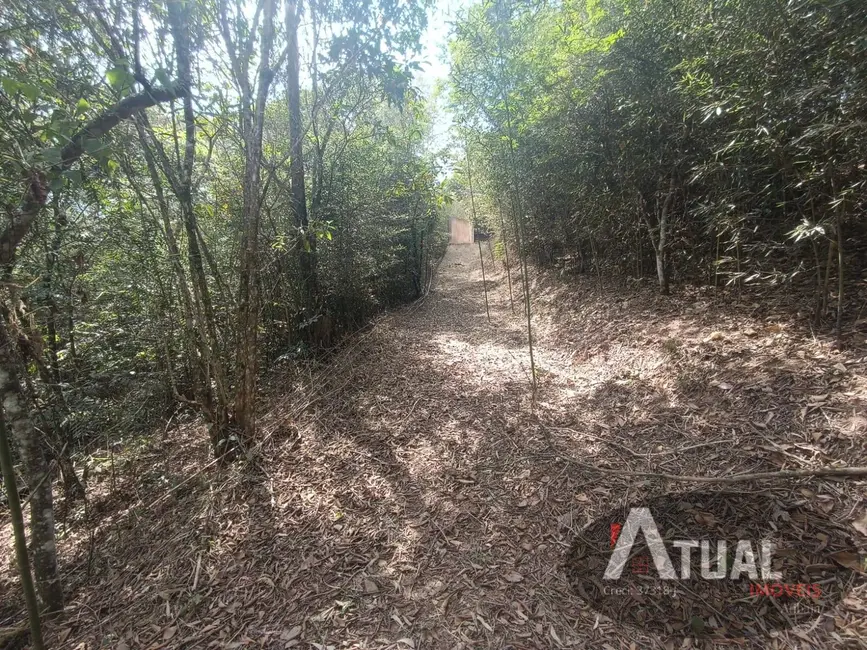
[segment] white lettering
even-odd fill
[[[620,578],[634,544],[639,531],[643,533],[655,565],[657,571],[662,579],[672,580],[677,578],[675,571],[655,522],[648,507],[632,508],[618,538],[605,572],[604,579],[611,580]]]

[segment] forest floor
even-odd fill
[[[205,433],[198,427],[170,430],[142,449],[117,456],[115,470],[91,478],[89,510],[61,514],[63,565],[70,592],[68,615],[49,627],[55,648],[662,648],[689,647],[867,648],[867,586],[857,580],[835,606],[807,626],[761,630],[762,641],[721,643],[678,636],[682,623],[668,626],[672,634],[654,634],[652,623],[666,614],[639,600],[631,606],[648,609],[646,626],[619,625],[576,592],[567,567],[580,527],[624,504],[695,491],[702,485],[598,474],[572,460],[610,468],[697,475],[715,475],[839,464],[867,466],[867,367],[863,350],[836,351],[831,342],[800,327],[791,312],[746,299],[736,304],[709,291],[680,289],[672,298],[657,297],[649,285],[600,289],[592,278],[536,277],[533,288],[538,391],[532,401],[526,329],[518,301],[513,315],[504,268],[485,252],[491,319],[486,318],[477,247],[451,246],[426,299],[382,317],[307,378],[308,389],[281,393],[282,374],[274,371],[268,381],[274,407],[262,423],[263,440],[247,462],[221,469],[210,464]],[[730,485],[732,500],[771,499],[782,507],[813,505],[851,544],[867,545],[864,480],[802,479]],[[0,591],[16,588],[7,561],[0,572]]]

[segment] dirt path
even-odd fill
[[[73,592],[69,621],[53,628],[59,647],[85,642],[132,648],[561,648],[674,648],[674,641],[612,623],[576,594],[564,569],[576,528],[627,502],[693,488],[600,477],[563,460],[564,455],[612,467],[708,474],[832,463],[864,464],[864,359],[835,353],[754,306],[720,309],[699,294],[661,303],[647,290],[597,295],[592,279],[577,287],[535,286],[539,393],[531,405],[524,322],[511,312],[503,268],[488,274],[492,322],[486,321],[477,247],[450,247],[431,292],[423,302],[390,314],[348,346],[310,380],[318,397],[286,395],[265,422],[266,442],[250,464],[196,474],[208,457],[202,431],[166,438],[142,454],[137,477],[118,486],[110,499],[92,504],[100,525],[90,547],[88,527],[71,522],[61,543]],[[814,499],[847,529],[863,512],[861,483],[804,482],[777,486],[743,486],[742,496],[771,495],[781,503]],[[756,647],[861,647],[863,586],[853,591],[838,618],[796,636],[783,632]]]
[[[557,516],[570,509],[572,487],[562,481],[563,468],[532,459],[548,447],[538,427],[527,426],[534,418],[530,408],[529,362],[521,318],[511,316],[503,276],[489,280],[492,323],[486,320],[477,247],[453,245],[442,262],[433,291],[421,306],[406,311],[379,324],[344,389],[316,419],[317,442],[308,455],[320,458],[321,481],[315,498],[328,500],[332,516],[343,515],[326,535],[335,546],[318,551],[338,561],[346,581],[337,599],[352,602],[346,615],[332,614],[310,626],[307,638],[326,645],[367,638],[368,647],[397,646],[434,647],[535,647],[569,639],[583,617],[562,571],[563,540],[558,535]],[[542,368],[555,364],[557,357],[541,346],[536,359]],[[334,597],[321,601],[322,612],[334,603]],[[348,566],[344,554],[349,548],[353,558]]]

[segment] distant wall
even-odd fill
[[[467,220],[454,217],[450,217],[449,224],[450,244],[470,244],[474,243],[474,233],[472,224]]]

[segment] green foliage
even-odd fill
[[[56,171],[64,145],[89,121],[111,110],[119,101],[152,88],[170,88],[178,76],[178,54],[165,5],[138,4],[138,19],[128,8],[96,2],[88,5],[14,1],[0,9],[0,154],[0,192],[7,214],[16,210],[29,178],[45,178],[46,206],[16,258],[7,305],[21,304],[21,321],[31,319],[42,343],[43,364],[27,362],[36,412],[48,429],[65,433],[73,448],[148,429],[156,418],[196,399],[198,322],[186,315],[184,294],[201,301],[200,287],[195,287],[179,188],[186,155],[184,102],[165,103],[116,126],[107,137],[83,136],[81,161],[61,173]],[[288,119],[282,70],[276,70],[275,88],[266,104],[260,193],[262,206],[259,249],[261,362],[308,347],[303,329],[316,330],[327,348],[382,309],[419,297],[445,242],[440,211],[444,201],[437,165],[424,149],[431,116],[410,85],[427,5],[347,1],[303,3],[320,43],[317,52],[303,51],[301,66],[310,72],[301,98],[310,220],[305,233],[294,224],[290,196]],[[231,369],[238,344],[237,321],[245,151],[239,146],[247,125],[238,110],[239,92],[229,50],[215,22],[221,6],[206,0],[183,5],[189,22],[195,145],[190,188],[202,266],[211,298],[216,344],[207,351]],[[315,257],[320,292],[319,313],[302,316],[300,252]],[[241,5],[226,3],[233,38],[246,38],[255,27]],[[239,66],[258,67],[258,37]],[[279,28],[276,52],[285,49]],[[153,154],[153,170],[144,154]]]
[[[668,0],[574,0],[556,4],[499,0],[472,5],[458,21],[451,44],[453,107],[480,174],[479,185],[499,198],[506,213],[516,212],[527,233],[527,251],[541,264],[567,257],[580,259],[579,267],[637,276],[655,273],[655,253],[663,208],[670,193],[664,268],[675,279],[713,282],[718,273],[726,281],[783,282],[827,273],[824,252],[838,226],[844,229],[847,250],[858,250],[864,233],[867,134],[861,126],[867,113],[867,40],[867,4],[852,2],[791,2]]]

